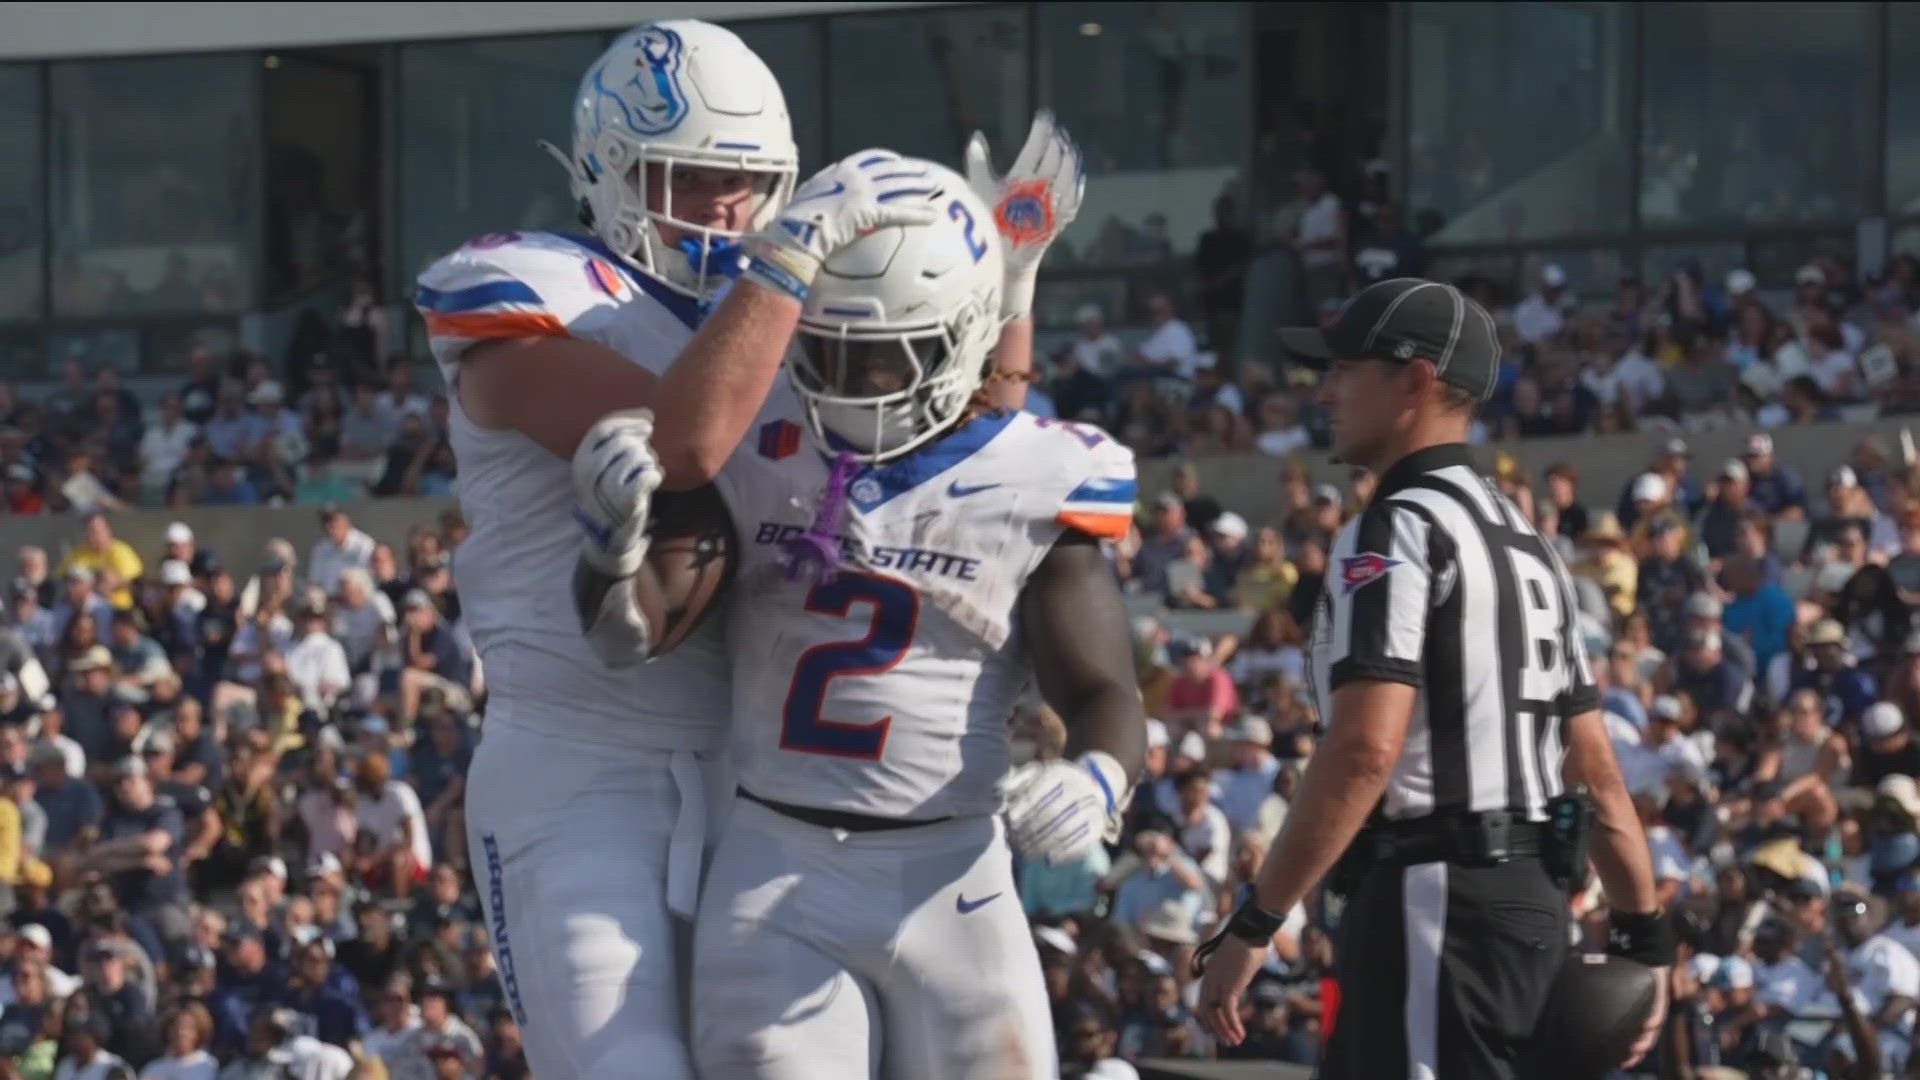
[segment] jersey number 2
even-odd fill
[[[890,578],[844,571],[808,592],[806,610],[837,616],[847,616],[856,602],[872,605],[868,631],[863,639],[818,645],[807,650],[797,662],[783,712],[781,747],[788,750],[868,760],[880,758],[891,720],[890,716],[866,723],[835,721],[822,716],[829,682],[837,676],[881,674],[897,665],[905,656],[917,624],[918,598],[913,588]]]

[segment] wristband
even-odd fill
[[[1670,967],[1676,960],[1677,941],[1671,920],[1663,910],[1642,913],[1612,912],[1609,917],[1610,926],[1606,954],[1637,961],[1650,967]]]
[[[1284,923],[1284,917],[1267,911],[1258,906],[1253,894],[1249,893],[1248,897],[1238,906],[1225,924],[1209,939],[1197,948],[1191,961],[1191,971],[1195,978],[1202,976],[1207,961],[1219,948],[1227,936],[1231,935],[1259,949],[1265,949]]]
[[[773,291],[785,294],[804,304],[810,292],[810,284],[785,266],[765,257],[755,255],[748,262],[741,276]]]

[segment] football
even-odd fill
[[[1614,1073],[1635,1041],[1655,1003],[1657,987],[1653,970],[1632,960],[1597,954],[1576,954],[1570,957],[1556,980],[1538,1020],[1521,1075],[1528,1077],[1553,1077],[1557,1080],[1598,1080]]]

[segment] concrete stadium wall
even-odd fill
[[[314,507],[142,510],[115,516],[115,530],[145,556],[159,550],[166,525],[175,520],[188,522],[203,546],[213,547],[234,570],[248,570],[269,538],[286,537],[303,556],[320,532]],[[1622,487],[1644,468],[1654,449],[1671,436],[1655,433],[1546,439],[1482,446],[1482,465],[1490,468],[1496,451],[1511,452],[1536,480],[1553,463],[1565,460],[1578,466],[1584,499],[1595,510],[1613,506]],[[1777,455],[1799,471],[1816,498],[1823,487],[1825,472],[1848,459],[1856,443],[1867,434],[1879,434],[1897,461],[1900,431],[1920,418],[1892,418],[1852,424],[1838,423],[1773,429]],[[1257,525],[1269,521],[1277,508],[1280,461],[1257,454],[1195,459],[1205,489]],[[413,524],[434,522],[442,511],[455,505],[452,498],[366,501],[345,506],[357,526],[381,541],[400,545]],[[70,516],[0,519],[0,558],[22,544],[40,544],[56,555],[75,540],[78,522]],[[1712,475],[1724,459],[1737,456],[1751,429],[1739,428],[1686,435],[1695,457],[1694,475],[1701,480]],[[1348,469],[1332,463],[1323,451],[1300,455],[1315,478],[1344,485]],[[1142,462],[1142,495],[1147,498],[1168,486],[1172,460]]]
[[[1513,455],[1538,485],[1546,468],[1558,461],[1570,462],[1579,470],[1582,499],[1593,510],[1613,508],[1624,485],[1645,469],[1655,450],[1676,433],[1642,432],[1622,435],[1566,437],[1486,444],[1478,448],[1482,467],[1490,470],[1495,454],[1503,450]],[[1849,460],[1857,441],[1869,434],[1879,434],[1897,466],[1901,429],[1920,426],[1920,417],[1898,417],[1855,423],[1831,423],[1770,429],[1778,459],[1797,470],[1815,499],[1823,497],[1826,471]],[[1277,507],[1280,460],[1258,455],[1195,459],[1204,490],[1257,526],[1268,521]],[[1726,459],[1738,456],[1753,428],[1743,427],[1683,434],[1693,453],[1692,477],[1702,482],[1716,474]],[[1315,478],[1345,486],[1349,469],[1332,463],[1327,452],[1311,451],[1298,455]],[[1140,471],[1144,499],[1168,487],[1174,461],[1143,462]]]
[[[198,546],[212,549],[238,578],[255,571],[266,542],[277,537],[292,541],[303,565],[311,547],[320,535],[316,506],[240,508],[195,508],[183,510],[141,510],[113,516],[115,534],[133,546],[143,559],[151,559],[163,549],[164,531],[171,522],[184,521],[195,531]],[[409,529],[417,523],[435,524],[441,511],[457,505],[452,498],[365,501],[343,505],[356,526],[379,541],[402,547]],[[78,540],[78,520],[71,515],[0,519],[0,575],[12,575],[12,553],[21,545],[43,546],[55,559]]]

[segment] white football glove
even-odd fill
[[[1058,761],[1033,762],[1011,769],[1007,782],[1005,815],[1011,844],[1023,857],[1042,859],[1053,864],[1071,864],[1086,858],[1100,842],[1118,837],[1127,790],[1125,774],[1114,757],[1094,750],[1071,762]]]
[[[819,267],[831,255],[873,229],[926,224],[936,219],[931,200],[938,184],[924,164],[910,161],[891,151],[868,148],[821,170],[799,187],[793,197],[770,224],[749,239],[747,249],[752,257],[747,273],[759,281],[803,300]]]
[[[643,408],[613,412],[596,423],[579,445],[572,460],[572,476],[576,501],[575,516],[583,531],[582,555],[595,569],[617,578],[626,578],[638,571],[647,552],[650,498],[664,476],[650,443],[654,414]]]
[[[1030,316],[1039,266],[1046,249],[1075,218],[1080,209],[1085,187],[1082,153],[1048,109],[1037,112],[1026,141],[1008,174],[995,176],[985,136],[976,131],[965,150],[965,172],[974,191],[992,208],[1005,266],[1002,316],[1010,320]]]

